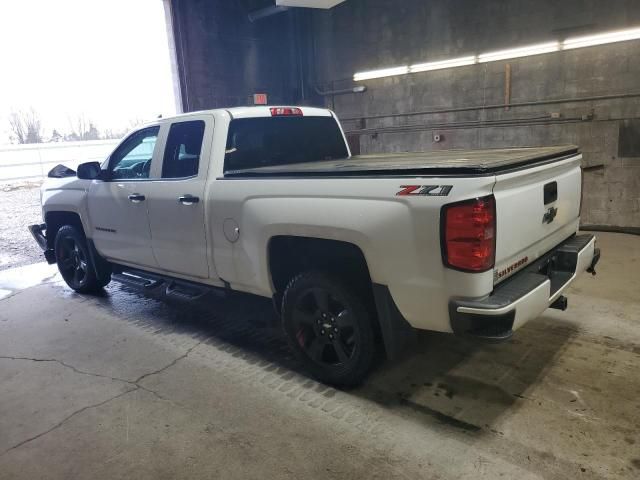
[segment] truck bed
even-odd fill
[[[478,175],[489,174],[531,166],[531,165],[557,161],[579,153],[578,147],[571,145],[559,146],[472,150],[445,150],[426,152],[382,154],[354,156],[350,158],[291,164],[270,166],[225,172],[225,177],[235,178],[249,177],[352,176],[389,176],[400,175],[404,176],[461,175]]]

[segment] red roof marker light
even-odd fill
[[[270,110],[272,116],[303,116],[303,113],[301,109],[296,107],[271,107]]]

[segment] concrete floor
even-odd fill
[[[53,268],[41,264],[0,272],[0,354],[0,479],[73,478],[109,479],[316,478],[470,478],[640,478],[640,237],[599,233],[603,256],[597,278],[583,276],[571,290],[569,311],[549,311],[520,330],[508,345],[480,345],[444,334],[423,333],[414,349],[398,362],[383,364],[360,389],[338,392],[303,376],[277,331],[269,326],[272,316],[268,302],[251,297],[212,298],[197,305],[178,305],[142,296],[111,284],[103,297],[82,297],[63,287]]]

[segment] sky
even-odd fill
[[[47,137],[55,127],[61,133],[70,131],[70,121],[81,115],[95,123],[99,131],[127,129],[133,120],[150,120],[161,114],[165,116],[175,113],[175,105],[163,4],[162,0],[0,0],[0,144],[9,143],[8,117],[11,111],[33,108],[40,115]]]

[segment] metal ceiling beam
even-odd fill
[[[254,22],[261,19],[277,14],[287,11],[290,8],[286,6],[272,5],[267,7],[253,11],[248,14],[248,18],[250,22]]]
[[[295,7],[317,8],[324,9],[328,9],[332,8],[337,5],[344,2],[346,0],[276,0],[276,5],[280,6]]]

